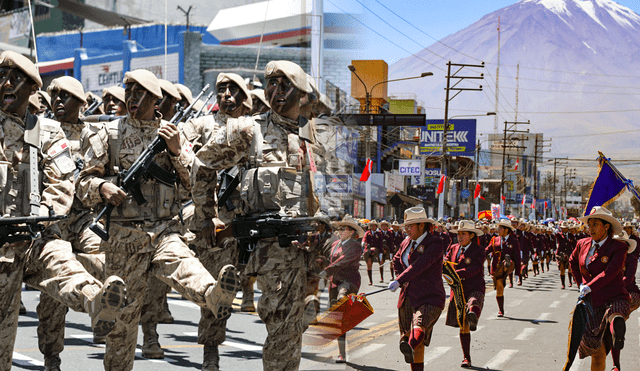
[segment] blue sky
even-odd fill
[[[360,59],[383,59],[391,64],[402,58],[419,51],[432,44],[435,39],[439,40],[468,26],[487,14],[515,3],[518,0],[362,0],[324,0],[324,12],[340,12],[340,10],[360,14],[363,23],[390,39],[393,43],[381,38],[368,29],[363,42],[363,48]],[[640,14],[640,0],[618,0],[616,2]],[[409,35],[420,43],[420,45],[406,38],[402,33]],[[397,16],[402,17],[420,30],[419,31]],[[386,21],[401,32],[395,30],[384,22]]]

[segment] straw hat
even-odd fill
[[[635,228],[635,225],[630,221],[626,221],[623,226],[625,228],[629,227],[634,228]]]
[[[516,230],[515,229],[511,224],[511,223],[512,222],[507,219],[502,219],[496,223],[496,228],[501,226],[507,228],[508,228],[512,231]]]
[[[400,227],[401,225],[396,221],[398,220],[394,220],[392,224],[391,225],[392,227],[396,226]]]
[[[379,224],[375,219],[373,220],[372,220],[367,223],[369,225],[367,226],[371,226],[374,225],[379,226]]]
[[[385,220],[381,220],[380,222],[380,226],[382,226],[384,224],[388,225],[390,228],[391,224],[389,221]]]
[[[587,225],[588,220],[594,218],[603,220],[611,224],[613,229],[614,234],[620,234],[623,229],[621,224],[612,214],[609,210],[601,206],[594,206],[588,216],[587,215],[578,219]]]
[[[422,223],[427,223],[436,224],[435,220],[428,218],[425,209],[422,207],[412,207],[404,211],[404,221],[403,225],[406,226],[411,224]]]
[[[360,226],[357,221],[347,214],[343,219],[342,221],[336,222],[332,222],[334,228],[337,228],[345,226],[349,227],[355,230],[359,237],[360,236],[364,236],[365,232],[364,231]]]
[[[636,248],[637,246],[637,242],[629,237],[627,233],[623,230],[622,233],[617,234],[612,238],[625,242],[629,246],[628,250],[628,254],[632,253]]]
[[[476,236],[480,236],[484,234],[484,232],[476,227],[473,221],[465,220],[459,221],[458,228],[450,231],[452,232],[450,233],[468,232],[472,232],[476,234]]]

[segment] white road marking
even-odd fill
[[[75,334],[67,335],[73,338],[85,341],[91,344],[92,346],[100,348],[105,348],[107,344],[95,344],[93,341],[93,334],[89,333],[87,334]]]
[[[139,360],[142,360],[154,363],[176,363],[179,361],[165,356],[165,358],[163,359],[148,359],[142,356],[142,350],[138,348],[135,352],[136,356]]]
[[[538,319],[533,321],[535,323],[541,322],[546,320],[550,317],[551,313],[541,313]]]
[[[13,352],[13,363],[17,364],[21,366],[44,366],[44,362],[34,359],[16,352]]]
[[[501,369],[503,365],[504,365],[519,351],[517,350],[503,349],[486,363],[482,368],[495,369]]]
[[[172,299],[168,298],[168,303],[171,304],[175,305],[199,310],[201,307],[191,302],[192,301],[184,300]]]
[[[563,302],[559,301],[554,301],[550,306],[549,304],[549,308],[555,308],[559,307],[559,305]]]
[[[388,318],[397,318],[398,316],[397,312],[396,314],[391,314],[384,317]]]
[[[475,332],[471,332],[473,333],[476,333],[481,330],[484,326],[477,326],[477,328]],[[451,337],[455,338],[459,338],[459,334],[456,334]]]
[[[524,328],[521,333],[514,338],[514,340],[528,340],[536,333],[537,329],[535,328]]]
[[[586,361],[588,359],[579,359],[578,355],[576,355],[576,359],[574,359],[574,361],[571,367],[571,370],[575,370],[576,371],[580,370],[582,366]]]
[[[424,355],[424,364],[427,364],[431,362],[451,349],[451,347],[436,347],[436,348],[432,350]]]
[[[261,346],[246,344],[226,340],[221,344],[223,345],[231,347],[249,351],[254,351],[261,352],[263,347]]]
[[[519,299],[515,300],[513,300],[508,302],[507,305],[509,307],[515,307],[520,305],[521,303],[522,305],[523,300]]]
[[[196,332],[183,332],[184,335],[189,336],[198,336],[198,333]]]
[[[352,359],[358,359],[364,357],[369,354],[374,352],[386,346],[385,344],[374,343],[359,349],[356,351],[349,354],[349,358]]]

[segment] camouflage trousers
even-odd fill
[[[48,294],[43,292],[40,296],[40,300],[36,309],[39,321],[37,330],[38,338],[38,345],[41,352],[45,358],[58,355],[62,352],[64,347],[65,319],[68,309],[66,305],[56,300]],[[63,234],[71,244],[73,252],[76,253],[76,258],[91,275],[101,281],[105,281],[104,272],[104,255],[99,250],[101,238],[88,229],[88,222],[84,227],[77,236]]]
[[[215,284],[215,279],[209,274],[183,240],[180,233],[172,222],[162,222],[138,224],[112,222],[111,227],[112,239],[102,242],[101,248],[105,253],[105,271],[108,276],[117,275],[125,281],[127,289],[127,304],[118,315],[114,327],[107,337],[105,356],[103,361],[105,370],[132,370],[135,355],[138,327],[142,312],[153,312],[144,308],[146,299],[148,276],[152,275],[175,289],[189,300],[202,307],[206,306],[205,294],[208,288]]]
[[[90,275],[74,257],[71,246],[68,242],[50,237],[46,237],[36,241],[29,247],[27,243],[5,244],[0,250],[0,371],[11,370],[13,350],[18,323],[21,287],[23,281],[54,298],[75,311],[84,312],[86,302],[94,299],[102,286],[101,282]]]
[[[237,265],[238,259],[237,240],[234,238],[225,238],[220,245],[210,249],[207,249],[204,242],[204,238],[198,237],[195,241],[197,256],[205,268],[216,278],[224,265],[230,264]],[[217,346],[226,340],[226,328],[227,320],[219,320],[214,316],[212,311],[206,308],[201,308],[201,316],[198,328],[198,344]]]
[[[280,247],[276,239],[266,239],[259,242],[245,269],[246,275],[257,275],[257,285],[262,294],[258,304],[258,314],[266,326],[268,334],[263,347],[263,370],[268,371],[291,371],[298,370],[300,364],[303,327],[302,321],[305,307],[305,292],[309,255],[308,251],[292,247]]]

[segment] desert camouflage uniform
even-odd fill
[[[76,311],[86,311],[89,301],[94,299],[102,287],[101,282],[92,277],[73,256],[71,244],[60,239],[60,229],[58,225],[52,224],[47,227],[42,238],[37,240],[30,246],[26,243],[5,244],[0,249],[0,308],[4,308],[0,313],[0,370],[11,370],[12,352],[18,324],[18,315],[21,287],[23,281],[61,302]],[[57,215],[64,215],[69,212],[73,199],[74,192],[73,173],[74,167],[69,152],[65,148],[70,145],[57,122],[40,118],[39,174],[41,178],[42,197],[39,215],[48,215],[47,206],[52,207]],[[24,140],[24,121],[18,117],[0,112],[0,138],[2,145],[0,153],[0,171],[5,182],[2,186],[2,214],[8,216],[29,216],[28,181],[18,184],[18,176],[26,177],[29,173],[29,147]],[[44,349],[43,352],[55,352],[61,344],[51,344],[51,349]],[[32,115],[26,114],[27,122],[35,120]]]
[[[251,256],[245,269],[246,275],[257,275],[258,288],[263,292],[258,307],[258,314],[267,327],[268,335],[263,348],[263,370],[298,370],[301,354],[301,339],[303,331],[302,319],[305,305],[304,299],[310,255],[308,251],[292,246],[280,246],[276,238],[259,239],[255,250]],[[298,204],[291,207],[281,204],[281,210],[291,216],[313,215],[315,204],[310,207],[305,203],[305,198],[310,192],[308,182],[297,176],[308,164],[304,150],[305,146],[298,133],[299,121],[287,119],[273,112],[265,114],[242,119],[242,121],[256,120],[261,126],[263,137],[263,163],[278,167],[293,167],[297,177],[292,183],[282,181],[281,187],[289,187],[290,194],[296,194],[295,200]],[[192,190],[197,216],[209,218],[215,216],[214,184],[215,170],[224,169],[220,164],[224,159],[240,160],[248,155],[224,146],[225,142],[215,138],[225,137],[219,133],[198,152],[192,174]],[[244,212],[259,213],[266,211],[257,209],[251,210],[244,204]],[[229,127],[230,119],[227,124],[227,131]],[[250,139],[244,143],[251,143]]]
[[[215,285],[215,280],[194,256],[181,237],[182,226],[176,216],[178,205],[177,187],[160,186],[156,180],[143,180],[141,188],[149,203],[138,207],[130,195],[121,206],[115,208],[110,228],[111,239],[102,242],[100,249],[106,253],[105,271],[107,275],[116,275],[124,279],[127,285],[127,305],[118,316],[115,326],[108,336],[104,364],[107,370],[132,370],[137,340],[137,330],[141,312],[157,314],[157,310],[144,308],[148,277],[151,273],[196,304],[203,307],[207,306],[206,292]],[[84,151],[85,167],[80,175],[77,188],[79,196],[87,206],[99,206],[102,202],[99,186],[106,181],[101,177],[114,174],[110,164],[111,151],[116,150],[119,156],[111,161],[120,164],[119,169],[128,169],[142,152],[157,136],[157,129],[167,123],[159,119],[144,121],[127,118],[110,123],[114,129],[102,130],[89,139],[90,145]],[[183,145],[179,156],[172,156],[167,150],[155,156],[154,162],[166,170],[175,172],[180,183],[189,189],[190,147]],[[108,139],[109,131],[117,133],[113,143]],[[158,196],[157,189],[161,189],[161,201]]]
[[[80,201],[74,197],[68,220],[59,222],[61,237],[64,241],[70,242],[77,259],[91,275],[104,282],[104,254],[99,253],[100,238],[87,228],[93,219],[92,211],[84,207]],[[40,300],[36,309],[39,321],[37,331],[39,348],[45,357],[45,361],[60,362],[59,355],[64,347],[65,317],[68,309],[65,305],[43,292],[40,296]],[[65,123],[60,124],[70,144],[71,158],[76,167],[73,174],[78,175],[82,164],[78,159],[82,159],[81,150],[81,138],[85,125],[81,123],[77,124]]]

